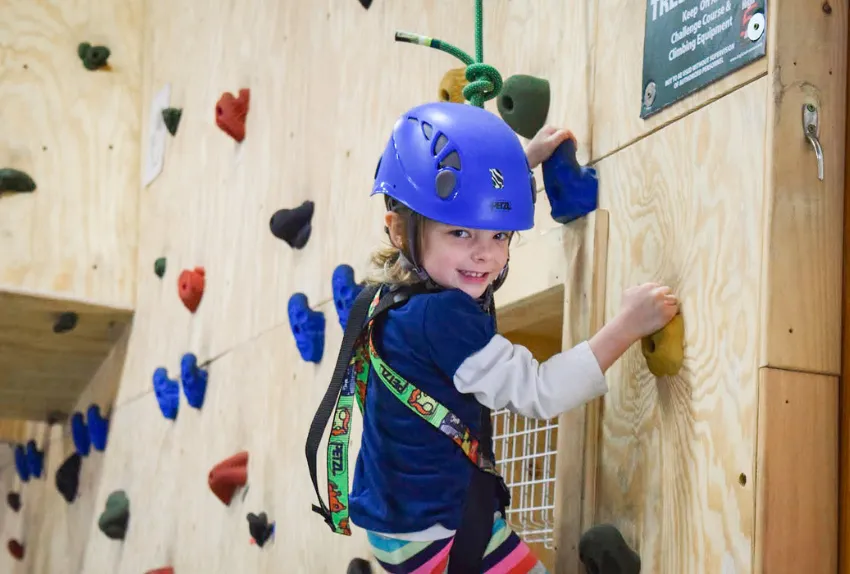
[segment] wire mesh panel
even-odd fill
[[[557,419],[545,421],[531,419],[503,410],[492,412],[493,430],[493,444],[497,467],[511,492],[511,504],[507,511],[506,519],[511,528],[528,543],[539,543],[549,550],[553,548],[554,526],[555,461],[557,440]]]

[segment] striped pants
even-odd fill
[[[449,555],[454,538],[424,542],[412,542],[393,538],[369,532],[368,539],[376,559],[386,572],[394,574],[444,574],[447,570]],[[499,514],[494,521],[492,535],[484,556],[482,573],[491,574],[548,574],[544,565],[532,553],[529,547],[508,526]]]

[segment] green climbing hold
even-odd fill
[[[112,539],[123,539],[126,533],[129,517],[129,501],[124,490],[119,490],[111,493],[107,499],[105,509],[99,518],[98,525],[101,531],[108,537]]]
[[[550,88],[548,80],[527,75],[515,75],[506,79],[497,100],[497,108],[503,120],[518,134],[531,140],[544,125],[548,115],[550,104]]]
[[[36,185],[33,179],[27,174],[19,170],[8,168],[0,169],[0,193],[5,192],[31,192],[36,189]]]
[[[106,65],[111,52],[106,46],[93,46],[86,42],[78,44],[78,55],[87,70],[98,70]]]
[[[166,258],[160,257],[155,261],[154,268],[155,273],[159,278],[163,278],[166,268]]]
[[[169,132],[173,137],[176,133],[182,114],[182,109],[176,108],[166,108],[162,110],[163,120]]]

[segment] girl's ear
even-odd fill
[[[385,224],[387,231],[387,233],[393,246],[399,250],[403,250],[405,233],[402,217],[397,212],[388,211],[385,215]]]

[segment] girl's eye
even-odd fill
[[[496,239],[501,241],[510,239],[510,234],[507,232],[501,232],[496,234]]]
[[[461,229],[455,229],[450,232],[453,236],[460,237],[469,236],[469,235],[468,231]]]

